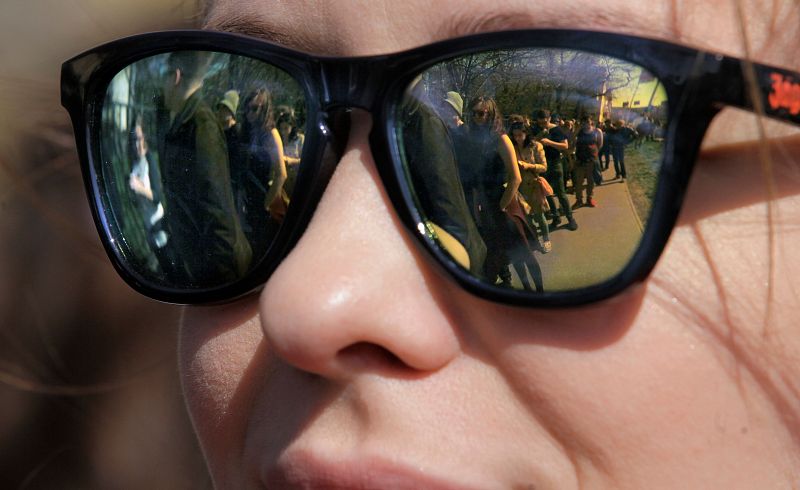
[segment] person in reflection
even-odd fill
[[[568,137],[560,127],[550,122],[550,111],[546,109],[539,109],[534,112],[533,117],[535,124],[532,128],[533,138],[541,143],[545,148],[548,170],[545,177],[552,187],[561,207],[561,211],[567,220],[567,229],[573,231],[577,230],[578,226],[572,215],[572,209],[566,195],[565,182],[565,172],[562,152],[569,150]],[[553,196],[548,196],[547,198],[553,218],[549,228],[553,230],[559,226],[561,219]]]
[[[159,134],[163,134],[159,154],[161,158],[166,229],[170,239],[169,244],[171,254],[178,258],[168,272],[178,281],[188,281],[200,288],[207,283],[218,283],[221,278],[232,281],[244,273],[250,265],[252,253],[235,212],[230,183],[230,173],[225,136],[214,113],[200,95],[204,76],[211,61],[209,54],[202,52],[176,52],[169,55],[163,88],[163,109],[160,122]],[[192,248],[204,250],[204,254],[182,254],[183,250]]]
[[[134,123],[129,135],[129,149],[133,162],[129,179],[129,187],[137,195],[137,205],[141,213],[146,229],[148,244],[154,249],[162,249],[167,243],[168,237],[163,228],[164,207],[161,202],[162,197],[160,172],[158,166],[150,163],[154,156],[150,154],[147,141],[144,132],[142,115],[138,114],[134,118]],[[152,269],[157,268],[154,263]]]
[[[442,117],[445,123],[448,127],[458,128],[464,125],[463,116],[463,98],[457,91],[448,91],[443,101],[446,114]]]
[[[575,128],[576,121],[573,119],[561,119],[560,124],[561,129],[567,137],[568,149],[562,153],[562,158],[564,163],[565,177],[565,188],[568,193],[574,193],[574,173],[576,161],[575,156],[576,126]]]
[[[522,180],[512,142],[503,129],[502,116],[493,97],[477,96],[468,103],[470,115],[465,136],[457,152],[458,161],[465,192],[472,195],[471,204],[479,229],[487,247],[487,256],[484,275],[487,280],[494,283],[498,278],[504,286],[512,287],[512,278],[508,265],[513,264],[525,289],[532,289],[524,269],[529,269],[537,292],[543,289],[540,267],[530,249],[524,229],[527,225],[518,198],[518,190]]]
[[[583,206],[595,207],[596,203],[593,197],[595,182],[593,175],[594,169],[599,163],[598,157],[600,149],[604,144],[604,134],[600,129],[595,127],[591,115],[582,115],[579,119],[580,126],[576,138],[576,154],[575,179],[574,183],[576,197],[575,208]],[[586,193],[586,201],[583,200],[584,189]]]
[[[468,207],[455,158],[453,138],[444,119],[439,117],[425,95],[422,84],[417,82],[405,98],[401,110],[402,131],[406,161],[421,209],[426,213],[427,224],[432,228],[428,230],[461,266],[477,275],[482,275],[487,249]]]
[[[246,147],[246,173],[243,184],[245,199],[246,230],[251,242],[259,248],[253,251],[259,258],[271,241],[267,238],[274,233],[286,214],[288,199],[284,189],[287,174],[280,135],[275,126],[271,93],[267,88],[262,86],[251,91],[244,100],[245,119],[243,124],[242,139]]]
[[[218,102],[216,108],[216,112],[217,118],[225,134],[227,143],[238,143],[238,131],[239,127],[237,123],[236,116],[240,98],[239,93],[235,90],[228,90]],[[230,146],[239,146],[229,144],[229,153],[231,150]]]
[[[607,170],[610,166],[612,157],[613,157],[611,149],[610,141],[606,141],[605,144],[600,147],[599,152],[599,161],[600,161],[602,170]],[[598,127],[597,129],[599,129],[605,133],[608,133],[612,131],[612,126],[610,117],[606,117],[602,124],[602,128]]]
[[[614,160],[615,178],[624,181],[627,176],[625,164],[625,148],[631,143],[638,139],[638,135],[635,130],[627,125],[624,120],[618,119],[612,123],[608,138]]]
[[[463,118],[463,108],[464,104],[462,96],[457,91],[448,91],[438,104],[432,104],[432,108],[437,112],[439,118],[444,124],[450,139],[453,145],[454,151],[463,146],[463,141],[468,135],[468,128],[465,124]],[[468,201],[468,209],[472,210],[471,199],[472,196],[465,190],[465,196]]]
[[[216,108],[216,115],[225,135],[231,179],[231,188],[238,215],[243,217],[244,201],[244,194],[241,189],[245,171],[243,157],[244,151],[241,136],[241,126],[236,118],[240,100],[238,91],[229,89],[217,103]]]
[[[519,191],[522,196],[529,205],[531,209],[529,214],[535,224],[538,224],[542,240],[541,245],[542,252],[549,253],[552,249],[549,233],[549,228],[544,213],[547,203],[546,197],[549,193],[544,190],[550,187],[545,184],[543,175],[547,170],[547,164],[543,145],[532,139],[529,133],[530,129],[521,119],[512,123],[509,131],[520,168],[522,180]]]
[[[634,148],[640,148],[645,141],[653,141],[654,132],[656,127],[655,122],[648,112],[639,120],[634,122],[634,127],[637,134],[637,137],[634,144]]]
[[[284,187],[287,196],[291,198],[299,165],[301,161],[302,150],[304,143],[304,134],[299,130],[293,110],[286,106],[284,110],[280,111],[276,121],[276,125],[283,148],[284,160],[287,173],[286,181]]]

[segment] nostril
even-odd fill
[[[409,369],[408,365],[393,353],[387,349],[378,345],[367,342],[357,342],[339,351],[337,355],[338,361],[349,368],[361,371],[368,370],[394,370]]]

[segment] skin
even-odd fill
[[[377,175],[367,139],[371,125],[370,115],[355,111],[347,149],[304,236],[258,295],[226,306],[185,309],[180,338],[181,372],[188,408],[217,488],[261,488],[269,471],[279,467],[310,484],[309,461],[323,461],[330,468],[354,468],[364,488],[392,486],[376,468],[390,463],[402,467],[405,477],[433,477],[470,488],[609,488],[622,489],[795,488],[800,478],[800,339],[799,250],[796,223],[800,222],[800,186],[793,157],[800,149],[798,137],[785,137],[773,143],[770,162],[775,192],[771,195],[762,169],[758,127],[750,114],[726,110],[710,130],[693,176],[680,220],[661,259],[648,280],[607,301],[576,309],[536,310],[500,306],[469,295],[447,278],[412,242],[394,214]],[[599,15],[586,16],[586,0],[566,0],[556,9],[543,9],[528,1],[502,1],[500,5],[475,0],[382,2],[254,2],[226,0],[210,11],[209,27],[239,29],[319,54],[362,55],[391,52],[474,31],[521,27],[584,27],[657,37],[699,47],[726,47],[728,54],[743,55],[744,49],[734,4],[724,1],[647,2],[608,0]],[[797,70],[798,6],[786,1],[772,9],[745,4],[753,57]],[[784,134],[770,125],[770,134]]]
[[[290,124],[283,122],[278,125],[278,130],[282,140],[288,141],[290,132],[291,132],[292,128]]]
[[[236,124],[236,120],[230,110],[226,107],[222,105],[219,105],[216,112],[217,118],[222,128],[226,130],[231,128]]]
[[[451,126],[454,127],[458,127],[463,125],[464,123],[459,113],[454,109],[453,109],[449,112],[451,112],[450,121],[449,121]]]
[[[511,136],[512,140],[516,146],[521,147],[524,143],[526,135],[525,131],[521,130],[514,130],[511,132]]]

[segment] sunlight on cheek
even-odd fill
[[[712,121],[703,140],[701,149],[705,150],[736,143],[759,141],[759,134],[758,117],[747,111],[731,108],[726,108],[716,117]],[[800,128],[791,125],[762,117],[761,122],[764,126],[765,134],[770,138],[781,138],[800,135]]]
[[[788,196],[774,201],[772,220],[775,226],[770,229],[766,203],[760,202],[754,204],[742,203],[740,207],[725,211],[676,228],[664,253],[649,282],[655,287],[662,302],[674,302],[677,309],[681,309],[684,317],[699,325],[708,333],[721,337],[735,336],[759,345],[771,333],[782,332],[783,342],[794,340],[794,325],[788,329],[782,327],[785,321],[796,322],[800,315],[800,304],[795,292],[798,287],[798,264],[794,253],[798,230],[795,224],[800,218],[800,197]],[[773,281],[772,290],[774,297],[770,298],[770,281]],[[692,207],[700,204],[689,201],[686,206]],[[750,185],[762,186],[761,181]]]
[[[590,351],[517,344],[508,349],[501,358],[509,382],[517,388],[528,408],[558,433],[564,434],[576,453],[612,466],[634,461],[645,467],[670,456],[675,447],[701,450],[714,443],[722,443],[727,434],[737,436],[739,428],[747,425],[747,414],[730,367],[730,361],[705,339],[698,336],[677,317],[662,308],[659,304],[646,300],[632,328],[618,342]]]
[[[187,314],[181,330],[181,374],[188,405],[196,423],[218,425],[233,411],[230,404],[263,338],[257,317],[252,317],[243,323],[233,326],[223,323],[215,323],[216,318],[212,315],[200,318],[190,318]]]

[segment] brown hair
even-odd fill
[[[499,134],[503,134],[504,131],[502,115],[497,105],[496,101],[492,98],[481,95],[473,98],[468,105],[470,112],[478,105],[483,105],[488,112],[488,125],[489,129]],[[469,120],[470,129],[474,129],[474,123],[472,123],[472,116]]]
[[[255,124],[249,122],[249,118],[245,116],[243,124],[243,130],[246,135],[252,135],[254,130],[258,129],[269,132],[275,127],[275,123],[272,105],[272,96],[270,91],[264,86],[260,86],[251,91],[245,98],[241,109],[246,113],[249,109],[251,103],[259,97],[264,97],[264,102],[257,111]]]

